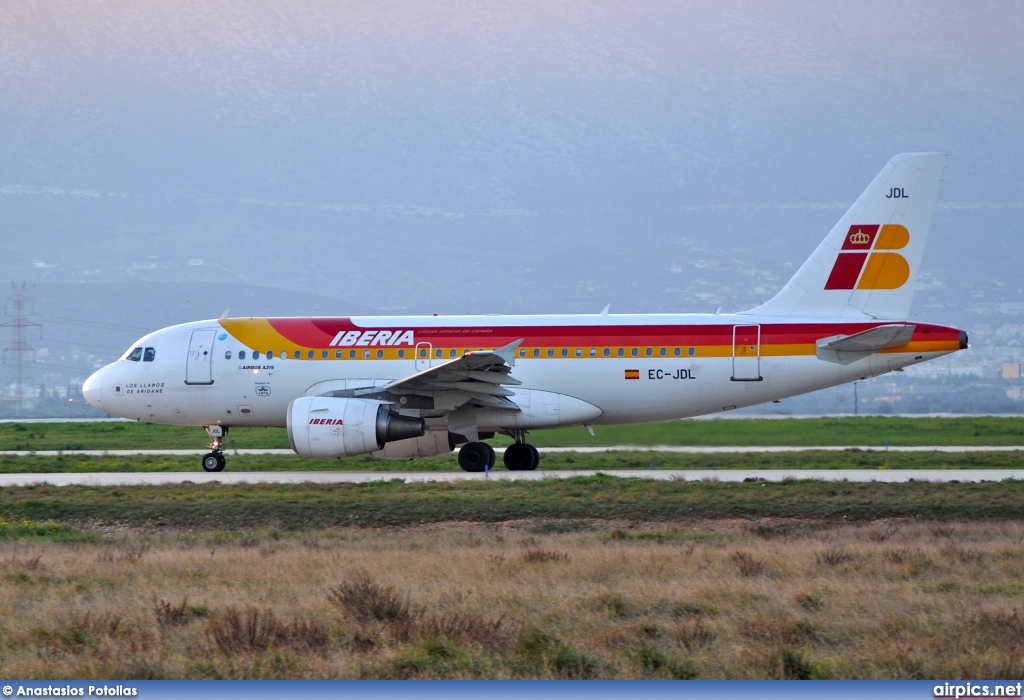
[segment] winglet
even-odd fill
[[[510,366],[515,366],[515,352],[518,347],[525,340],[521,338],[500,348],[498,348],[492,351],[493,353],[502,359]]]

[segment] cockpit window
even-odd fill
[[[143,351],[143,347],[136,347],[127,355],[126,359],[128,360],[137,362],[141,360]]]
[[[147,362],[151,362],[155,360],[155,348],[151,347],[148,347],[144,349],[143,361]]]

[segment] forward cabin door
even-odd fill
[[[192,332],[187,359],[185,383],[193,385],[213,385],[212,372],[213,346],[216,330],[196,330]]]
[[[733,326],[733,369],[731,381],[761,381],[760,366],[760,327],[756,325]]]

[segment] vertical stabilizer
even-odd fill
[[[921,262],[946,156],[941,153],[898,154],[887,164],[809,258],[777,295],[764,304],[745,313],[797,317],[904,319],[908,317],[914,289]]]

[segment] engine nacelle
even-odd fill
[[[373,400],[316,396],[295,399],[289,406],[287,417],[287,432],[292,449],[301,456],[319,458],[339,458],[379,451],[386,443],[422,436],[425,430],[424,420],[418,418],[403,416],[390,410],[387,403]]]
[[[382,450],[373,453],[374,457],[386,459],[413,459],[438,455],[451,452],[454,447],[446,430],[428,430],[425,434],[419,437],[396,441],[387,443]]]

